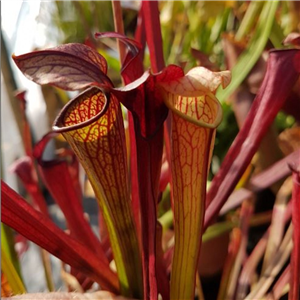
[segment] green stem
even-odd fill
[[[258,13],[261,11],[262,7],[265,3],[261,1],[251,1],[249,5],[242,21],[236,34],[235,35],[235,40],[238,41],[242,40],[245,36],[245,35],[249,33],[256,21]]]

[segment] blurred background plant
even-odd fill
[[[183,67],[186,72],[198,64],[214,71],[232,69],[232,83],[227,90],[218,92],[217,96],[223,107],[223,121],[217,130],[216,140],[209,177],[209,182],[217,172],[229,148],[244,122],[266,71],[266,63],[269,50],[273,48],[283,48],[283,41],[291,32],[300,33],[300,5],[298,1],[280,1],[272,6],[271,2],[249,1],[160,1],[159,5],[164,57],[166,64],[175,64]],[[1,1],[2,37],[1,50],[2,82],[1,97],[5,106],[2,110],[2,178],[24,196],[28,196],[22,184],[9,173],[9,165],[23,154],[22,146],[26,145],[22,139],[24,127],[22,112],[14,94],[16,90],[25,88],[28,92],[26,98],[28,100],[27,115],[31,130],[34,144],[50,129],[56,115],[63,106],[74,94],[49,86],[38,87],[25,79],[21,79],[20,73],[11,62],[10,54],[14,52],[18,54],[41,48],[67,43],[85,43],[95,47],[106,59],[109,67],[108,75],[116,86],[121,86],[119,55],[116,41],[111,39],[97,40],[93,37],[95,32],[114,31],[114,19],[111,1],[60,1],[50,2],[36,1],[35,5],[24,2],[20,3],[17,21],[12,32],[8,24],[10,1]],[[237,204],[221,216],[215,227],[208,229],[206,234],[207,240],[202,250],[199,271],[205,299],[216,299],[220,278],[226,276],[226,271],[231,272],[229,281],[219,294],[218,299],[222,299],[222,292],[233,299],[231,287],[237,279],[241,265],[247,265],[250,253],[257,248],[268,227],[275,224],[273,207],[280,202],[279,197],[290,198],[291,189],[286,182],[282,186],[284,176],[278,180],[270,173],[265,173],[270,182],[262,188],[255,191],[255,180],[256,176],[299,148],[300,93],[299,80],[292,100],[286,103],[269,129],[251,163],[237,187],[255,194],[253,199]],[[19,237],[17,252],[22,265],[17,269],[26,286],[27,291],[37,292],[46,289],[60,289],[64,285],[59,279],[60,267],[58,260],[52,258],[54,284],[46,275],[49,284],[38,285],[34,280],[27,281],[29,264],[23,258],[29,250],[24,245],[24,240]],[[140,1],[121,1],[125,34],[129,37],[134,37],[138,19]],[[169,185],[164,192],[159,207],[159,213],[164,232],[170,232],[172,228],[172,214],[168,210],[170,206]],[[83,179],[85,196],[84,207],[90,214],[90,221],[97,228],[98,223],[97,216],[92,212],[96,205],[89,185]],[[214,267],[210,264],[215,256],[208,260],[205,246],[211,243],[214,249],[219,240],[213,237],[225,240],[225,246],[223,256],[217,253],[220,258]],[[252,215],[250,223],[249,236],[246,246],[242,246],[238,231],[242,229],[243,213]],[[62,228],[66,228],[61,212],[54,204],[46,188],[41,186],[49,207],[56,207],[51,215]],[[251,274],[251,284],[259,282],[260,271],[266,268],[268,258],[263,258],[261,253]],[[12,232],[4,225],[1,230],[7,233],[1,243],[4,248],[11,242]],[[275,275],[277,279],[284,278],[288,263],[288,258]],[[144,59],[145,68],[150,67],[150,56],[146,47]],[[57,145],[52,143],[46,155],[51,158]],[[31,27],[22,28],[30,17],[35,17]],[[5,296],[5,281],[6,273],[2,277],[2,292]],[[21,282],[15,289],[21,292],[26,289]],[[241,287],[238,299],[243,299],[246,293]],[[19,43],[21,35],[31,43]],[[287,293],[286,284],[280,291],[280,296]],[[264,295],[272,289],[278,292],[277,285],[268,288]],[[247,250],[242,262],[238,254]],[[12,251],[11,258],[18,264],[16,255]],[[173,242],[165,240],[165,248],[169,247]],[[230,255],[237,257],[235,261],[230,261]],[[234,250],[235,242],[241,246]],[[45,266],[47,258],[41,256]],[[231,238],[229,251],[226,245]],[[201,299],[200,286],[197,296]],[[36,36],[43,36],[38,42]],[[8,249],[2,252],[8,254]]]

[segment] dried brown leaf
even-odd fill
[[[75,300],[73,299],[82,300],[120,300],[125,299],[125,298],[118,296],[106,291],[99,291],[99,292],[80,294],[82,293],[70,293],[64,292],[42,293],[30,293],[16,296],[8,298],[1,298],[4,300],[58,300]],[[126,298],[126,300],[131,300],[127,298]]]
[[[287,129],[282,132],[278,137],[278,143],[281,150],[286,156],[299,149],[300,149],[300,127],[296,127],[288,129]]]

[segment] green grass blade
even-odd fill
[[[279,2],[277,1],[269,1],[264,4],[255,33],[249,47],[243,52],[239,58],[238,62],[232,70],[232,80],[230,85],[224,90],[218,90],[217,97],[221,103],[228,98],[244,80],[251,70],[261,55],[261,54],[264,49],[270,35],[272,28],[277,7]]]
[[[250,32],[256,20],[257,15],[258,15],[261,10],[264,3],[260,1],[252,1],[254,2],[250,2],[249,6],[241,23],[236,34],[235,33],[235,38],[237,41],[241,40],[244,36]]]
[[[19,260],[17,256],[17,254],[14,247],[14,234],[11,228],[2,223],[1,224],[1,247],[8,257],[12,263],[19,276],[21,277],[20,266]]]
[[[10,286],[12,290],[13,294],[17,295],[18,294],[22,294],[26,293],[26,290],[23,283],[10,258],[3,246],[1,244],[1,269],[5,275]]]

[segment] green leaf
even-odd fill
[[[22,294],[26,293],[26,290],[22,281],[16,269],[15,268],[13,263],[5,248],[1,245],[1,269],[5,275],[10,286],[12,290],[13,294]]]
[[[255,33],[249,45],[250,45],[241,55],[237,63],[232,70],[232,81],[226,90],[218,90],[217,97],[221,103],[222,102],[225,101],[236,89],[243,81],[249,73],[255,64],[258,60],[265,47],[271,32],[277,7],[279,2],[277,1],[269,1],[264,4]]]
[[[1,248],[3,252],[4,250],[6,254],[14,266],[15,269],[19,275],[20,276],[21,276],[19,260],[18,259],[17,254],[14,247],[14,234],[11,228],[2,223],[1,224]]]

